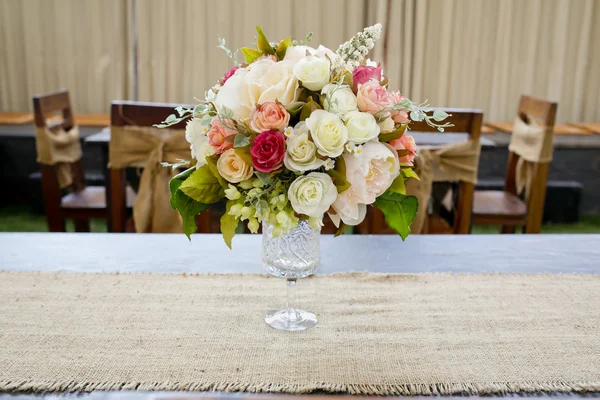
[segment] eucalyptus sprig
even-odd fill
[[[208,104],[202,103],[192,107],[187,107],[181,106],[174,108],[178,115],[174,114],[170,114],[166,119],[159,124],[155,124],[152,126],[159,128],[166,128],[177,124],[187,119],[201,115],[206,113],[208,109]]]
[[[226,47],[226,40],[218,35],[217,36],[219,43],[220,44],[216,47],[223,50],[227,54],[228,58],[232,61],[235,66],[241,67],[241,62],[240,64],[237,60],[238,50],[236,50],[234,54],[230,49]]]

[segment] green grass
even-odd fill
[[[48,232],[45,216],[32,213],[27,207],[5,207],[0,210],[0,232]],[[596,215],[591,215],[582,217],[579,223],[571,224],[544,225],[542,229],[542,233],[562,233],[566,234],[585,233],[589,234],[594,233],[600,234],[600,216]],[[498,233],[499,228],[495,226],[474,226],[472,230],[472,234],[493,234]],[[94,232],[106,232],[106,221],[102,219],[97,219],[91,221],[91,230]],[[67,231],[74,232],[73,221],[67,221]]]

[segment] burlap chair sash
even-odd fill
[[[132,126],[112,126],[109,159],[110,168],[143,167],[138,191],[133,211],[136,232],[182,232],[181,220],[177,212],[172,210],[169,203],[170,194],[169,189],[169,181],[176,172],[169,168],[162,167],[161,162],[174,163],[182,159],[191,159],[190,147],[185,138],[185,131]]]
[[[44,165],[48,165],[56,167],[58,181],[61,188],[72,185],[72,172],[70,163],[80,160],[82,156],[81,145],[79,139],[79,133],[77,125],[66,131],[61,128],[54,132],[50,131],[47,127],[35,127],[36,138],[37,162]]]
[[[418,155],[415,159],[415,171],[421,180],[409,179],[406,186],[407,194],[416,196],[419,202],[419,209],[411,227],[412,233],[427,233],[426,219],[431,195],[433,182],[467,182],[475,184],[477,180],[478,165],[481,145],[479,140],[468,140],[463,142],[436,148],[422,148],[418,151]]]
[[[518,116],[514,121],[509,150],[519,156],[519,159],[516,166],[516,174],[515,179],[517,192],[521,193],[525,190],[527,198],[534,176],[534,168],[537,163],[547,163],[551,162],[553,154],[553,128],[534,123],[528,124]]]

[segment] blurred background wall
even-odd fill
[[[600,121],[600,0],[221,0],[0,0],[0,111],[23,111],[31,108],[31,94],[55,91],[62,87],[70,89],[75,111],[79,113],[107,112],[112,99],[131,99],[148,101],[190,103],[202,95],[231,65],[224,52],[216,48],[218,33],[233,48],[251,45],[255,36],[254,25],[261,25],[272,42],[290,35],[299,40],[312,30],[314,45],[322,44],[334,49],[366,25],[382,22],[385,31],[371,58],[381,61],[393,87],[416,101],[430,99],[434,105],[483,108],[488,121],[513,120],[520,94],[527,93],[559,101],[559,121]]]

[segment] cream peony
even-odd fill
[[[319,91],[329,82],[330,76],[330,64],[329,60],[315,56],[306,56],[298,61],[293,68],[293,72],[296,78],[301,82],[303,86],[313,91]]]
[[[322,217],[336,199],[337,195],[337,190],[330,176],[324,173],[316,172],[312,172],[307,175],[301,176],[295,179],[290,186],[288,193],[288,197],[294,211],[299,214],[303,214],[312,217]]]
[[[202,124],[200,118],[193,118],[187,122],[185,133],[186,139],[190,144],[191,156],[197,160],[196,166],[197,168],[206,164],[206,157],[214,154],[215,150],[210,144],[208,140],[207,134],[209,127]]]
[[[293,73],[294,62],[290,61],[283,61],[277,62],[267,58],[256,61],[245,68],[239,68],[225,83],[219,90],[215,98],[214,104],[218,107],[226,106],[233,111],[235,119],[242,120],[247,119],[257,104],[279,101],[282,105],[286,106],[297,100],[299,84]]]
[[[332,61],[336,61],[335,60],[340,57],[334,52],[328,48],[324,46],[320,45],[317,49],[309,46],[300,45],[298,46],[294,46],[287,49],[284,61],[291,61],[296,64],[301,59],[308,55],[316,56],[322,58],[327,58]]]
[[[229,149],[222,153],[217,162],[217,168],[220,175],[229,182],[234,183],[238,183],[248,179],[252,176],[253,172],[252,166],[245,163],[242,158],[238,156],[234,149]]]
[[[356,144],[363,144],[373,139],[377,138],[380,132],[380,128],[372,114],[354,111],[345,115],[345,124],[348,130],[348,140]]]
[[[314,110],[305,122],[311,133],[311,136],[318,149],[318,153],[324,156],[331,157],[337,157],[342,154],[345,144],[348,140],[348,130],[340,118],[335,114],[322,110]]]
[[[385,192],[400,172],[400,166],[394,150],[389,145],[373,141],[363,145],[362,152],[357,156],[347,154],[343,155],[346,165],[346,178],[352,186],[341,194],[332,205],[335,213],[330,213],[331,220],[338,225],[340,220],[349,225],[357,225],[364,219],[366,211],[366,205],[374,202],[376,198]]]
[[[316,153],[317,149],[316,145],[310,140],[308,127],[306,126],[305,122],[301,122],[296,125],[292,134],[286,139],[286,152],[284,158],[284,164],[287,169],[296,172],[303,172],[320,168],[324,163],[324,161],[318,158]]]
[[[330,112],[338,114],[345,114],[351,111],[357,110],[357,98],[349,87],[343,87],[337,88],[337,85],[333,84],[326,84],[320,93],[325,96],[323,103],[324,109]]]

